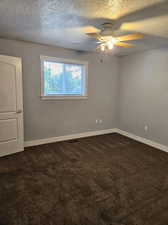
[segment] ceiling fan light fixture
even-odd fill
[[[108,49],[111,50],[114,48],[114,45],[112,41],[108,41],[107,44]]]
[[[105,45],[103,44],[102,43],[100,47],[101,51],[105,51]]]
[[[114,45],[117,41],[118,42],[119,41],[115,38],[113,37],[112,36],[111,40]]]

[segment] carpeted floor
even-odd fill
[[[168,154],[158,150],[132,140],[118,134],[110,134],[76,140],[50,144],[28,148],[25,152],[1,158],[0,159],[0,225],[168,225]]]

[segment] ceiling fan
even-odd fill
[[[101,51],[109,50],[113,49],[114,46],[117,46],[131,48],[136,47],[133,44],[124,42],[125,41],[135,40],[144,38],[144,35],[141,33],[137,33],[129,34],[121,36],[119,36],[115,37],[114,35],[113,24],[111,23],[105,23],[103,24],[102,25],[102,29],[97,31],[98,32],[92,32],[86,33],[88,36],[93,38],[97,40],[98,45],[98,49],[100,48]]]

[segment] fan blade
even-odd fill
[[[123,42],[118,42],[114,43],[114,45],[122,47],[132,48],[136,46],[135,45]]]
[[[154,2],[148,6],[134,10],[125,14],[116,20],[115,27],[115,29],[119,29],[120,26],[124,23],[134,22],[134,23],[139,21],[143,21],[147,19],[151,19],[155,17],[159,17],[162,16],[167,15],[168,9],[168,1],[166,0],[156,0],[154,4]],[[150,2],[152,3],[152,1],[148,1]],[[146,1],[141,1],[144,2]],[[146,2],[148,2],[147,0]]]
[[[98,40],[101,40],[101,36],[97,33],[86,33],[87,35]]]
[[[84,26],[86,27],[82,27],[81,30],[85,33],[99,33],[101,30],[93,26]]]
[[[125,35],[123,36],[115,37],[117,40],[122,41],[126,41],[140,39],[144,38],[144,35],[140,33],[135,33],[133,34]]]

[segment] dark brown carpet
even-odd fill
[[[5,157],[0,159],[0,225],[168,225],[168,154],[117,134],[109,134],[100,136],[80,139],[76,141],[69,141],[28,148],[25,152]]]

